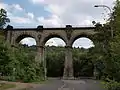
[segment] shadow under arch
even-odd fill
[[[94,64],[92,60],[82,60],[84,61],[80,63],[80,61],[75,61],[74,59],[73,63],[74,73],[74,77],[93,77],[94,75]]]
[[[74,76],[75,77],[79,78],[80,77],[94,77],[94,67],[95,69],[94,64],[93,58],[92,58],[90,53],[89,50],[90,49],[85,49],[81,50],[83,49],[74,48],[73,51],[74,49],[73,56],[73,62]]]
[[[44,47],[45,45],[45,43],[49,40],[53,38],[58,38],[63,40],[66,46],[67,42],[67,40],[66,40],[61,36],[57,34],[51,34],[47,36],[43,39],[42,44]]]
[[[65,58],[65,54],[64,50],[65,52],[64,47],[66,46],[66,41],[63,36],[62,38],[60,35],[56,34],[50,34],[45,37],[44,38],[42,42],[42,45],[45,46],[44,50],[44,56],[46,57],[44,57],[46,65],[46,70],[47,68],[46,72],[46,76],[49,77],[62,77],[64,72],[64,66]],[[65,46],[60,47],[58,46],[54,47],[54,45],[52,46],[46,46],[44,45],[50,40],[54,38],[57,38],[59,41],[59,39],[63,41],[65,44]],[[53,58],[48,57],[50,56]]]
[[[90,40],[91,42],[92,40],[93,46],[92,47],[86,48],[82,47],[84,48],[73,48],[73,49],[75,52],[73,52],[73,62],[74,76],[77,77],[93,77],[94,75],[94,62],[92,61],[92,57],[89,55],[91,55],[89,49],[93,49],[95,46],[94,39],[94,35],[90,34],[86,33],[88,34],[81,33],[83,34],[78,34],[72,37],[70,41],[71,41],[70,44],[72,48],[74,46],[72,45],[76,42],[75,41],[81,38],[86,38]],[[76,51],[77,52],[83,53],[83,56],[79,54],[75,54]],[[82,58],[83,57],[85,58]]]

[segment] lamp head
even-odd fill
[[[96,7],[100,7],[97,5],[93,6]]]

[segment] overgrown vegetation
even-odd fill
[[[3,37],[4,33],[4,31],[2,30],[6,24],[6,23],[10,21],[7,17],[7,12],[3,9],[1,9],[0,12],[0,30],[1,28],[0,34],[1,32],[0,37],[1,35],[0,42],[0,79],[13,81],[28,82],[43,80],[44,80],[43,75],[44,71],[43,73],[43,68],[42,64],[39,64],[41,63],[35,61],[34,58],[35,60],[35,53],[36,55],[35,50],[37,49],[29,48],[25,48],[25,46],[20,45],[16,47],[11,47],[11,45],[10,44],[5,42]]]
[[[103,78],[106,82],[105,84],[108,90],[120,90],[120,49],[119,51],[120,45],[120,26],[119,28],[120,22],[120,1],[118,0],[116,0],[116,1],[115,5],[113,9],[113,13],[111,15],[109,23],[108,23],[104,25],[102,25],[98,23],[96,25],[97,31],[98,29],[100,33],[102,38],[104,39],[101,39],[103,47],[104,45],[105,47],[106,48],[102,47],[103,48],[103,52],[100,52],[103,57],[103,60],[105,67],[102,71],[103,71],[103,73],[102,77],[105,77]],[[113,29],[113,39],[111,36],[111,29]],[[100,37],[98,34],[98,38],[95,39],[101,38]],[[101,32],[105,31],[104,32],[104,33]]]
[[[47,70],[47,76],[50,77],[62,77],[63,75],[64,69],[65,53],[65,48],[63,47],[56,47],[52,46],[54,47],[46,47],[46,54]],[[83,76],[86,77],[84,76],[88,77],[92,77],[93,75],[93,70],[94,66],[92,60],[93,56],[92,58],[90,54],[90,51],[87,49],[74,48],[72,51],[73,55],[74,72],[74,76],[77,77]]]
[[[16,85],[12,84],[0,83],[0,90],[7,90],[7,89],[16,87]]]
[[[75,77],[82,76],[93,76],[93,71],[96,78],[97,79],[101,79],[105,81],[105,86],[106,86],[108,90],[120,90],[120,42],[120,26],[119,28],[120,22],[120,1],[118,0],[117,0],[114,7],[113,12],[111,15],[110,20],[109,22],[103,25],[99,23],[95,23],[96,29],[99,33],[95,34],[92,38],[93,42],[94,40],[95,47],[87,50],[83,49],[73,49],[73,53],[74,69],[74,75]],[[26,47],[20,46],[16,48],[13,49],[8,43],[7,45],[4,41],[0,41],[0,70],[2,78],[3,80],[3,78],[7,80],[18,81],[30,82],[38,80],[43,80],[44,74],[43,66],[40,64],[36,63],[34,59],[35,57],[35,47],[33,48]],[[54,77],[59,77],[63,75],[64,64],[65,56],[65,49],[61,47],[55,48],[57,47],[47,47],[46,52],[47,72],[47,76]],[[0,17],[0,27],[2,27],[6,24],[7,20],[4,21],[2,17]],[[111,34],[111,26],[114,32],[114,36],[112,39]],[[6,12],[2,12],[4,11],[2,10],[0,15],[6,15]]]
[[[46,60],[47,66],[46,64],[47,68],[47,76],[50,77],[62,77],[63,75],[64,64],[65,56],[65,49],[61,47],[56,47],[58,48],[54,47],[47,47],[46,50]]]
[[[22,46],[20,46],[16,48],[15,47],[13,52],[13,48],[12,48],[8,45],[5,43],[0,43],[0,68],[1,76],[4,76],[0,79],[4,79],[14,81],[29,82],[41,80],[43,80],[43,67],[40,63],[39,65],[38,62],[35,62],[35,51],[34,53],[33,48],[31,52],[31,48],[26,48]]]

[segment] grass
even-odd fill
[[[30,83],[37,84],[45,84],[49,82],[50,81],[47,80],[43,81],[32,82]],[[18,89],[19,90],[29,90],[33,87],[28,88]]]
[[[0,90],[6,90],[7,89],[16,87],[16,85],[12,84],[0,83]]]

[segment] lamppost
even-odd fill
[[[111,15],[112,13],[112,11],[110,7],[105,5],[96,5],[93,7],[103,7],[104,9],[104,7],[108,9],[110,13],[108,14]],[[113,31],[112,24],[110,23],[111,35],[112,39],[113,37]],[[110,18],[110,22],[112,19],[113,18]]]
[[[103,5],[96,5],[93,7],[105,7],[109,9],[111,15],[112,11],[111,8],[109,6]]]

